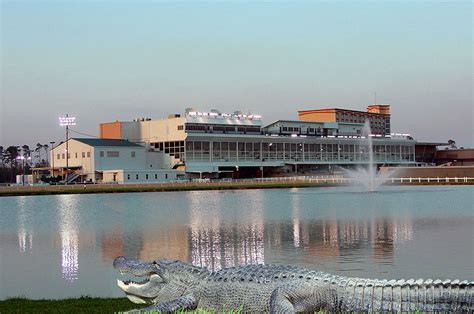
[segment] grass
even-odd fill
[[[108,193],[122,193],[145,192],[189,191],[200,190],[226,190],[249,189],[262,189],[291,188],[296,187],[300,188],[307,187],[322,187],[339,185],[341,184],[324,183],[300,182],[296,181],[290,181],[286,182],[272,182],[238,183],[185,184],[161,185],[151,185],[135,186],[119,185],[103,187],[88,186],[84,189],[80,184],[77,188],[69,186],[63,189],[53,188],[49,189],[47,186],[45,189],[37,190],[20,189],[16,190],[0,190],[0,196],[46,195],[65,194],[85,194]]]
[[[142,307],[140,305],[134,304],[126,298],[95,298],[86,296],[74,299],[52,300],[32,300],[25,298],[12,298],[4,301],[0,301],[0,313],[81,313],[113,313],[126,311]]]
[[[20,297],[18,298],[11,298],[4,301],[0,301],[0,313],[85,313],[112,313],[123,312],[148,306],[131,303],[127,298],[96,298],[84,296],[79,298],[56,300],[32,300]],[[199,309],[192,311],[178,311],[178,313],[208,314],[212,312],[201,309]],[[241,308],[234,310],[228,310],[219,313],[232,314],[241,313]]]

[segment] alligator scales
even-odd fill
[[[179,261],[160,260],[152,262],[144,262],[123,257],[117,257],[114,262],[114,268],[123,273],[147,278],[141,282],[123,281],[118,280],[118,285],[133,303],[147,303],[152,305],[142,310],[168,312],[200,308],[213,311],[240,309],[244,312],[266,312],[279,313],[312,312],[320,310],[335,311],[373,311],[377,312],[398,311],[412,311],[435,312],[439,311],[460,312],[473,312],[473,290],[474,282],[455,280],[376,280],[335,276],[324,272],[284,265],[249,265],[222,269],[214,272]]]

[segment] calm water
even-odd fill
[[[59,298],[84,295],[101,296],[123,296],[116,286],[117,273],[110,267],[115,256],[124,255],[149,260],[160,258],[178,259],[215,269],[225,266],[250,263],[285,263],[316,268],[339,275],[375,278],[459,278],[474,280],[473,256],[474,236],[474,187],[454,187],[385,187],[378,193],[360,193],[350,188],[331,188],[231,191],[206,191],[154,193],[10,197],[0,199],[0,299],[19,295],[34,298]]]

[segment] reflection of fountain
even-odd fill
[[[354,183],[361,184],[365,187],[367,191],[372,192],[377,190],[387,179],[391,174],[393,173],[389,171],[382,173],[377,172],[377,166],[374,160],[374,156],[372,136],[370,122],[366,119],[364,126],[361,140],[359,146],[361,151],[360,152],[364,160],[368,160],[368,164],[366,168],[364,167],[359,167],[355,170],[344,169],[346,173],[349,177]]]

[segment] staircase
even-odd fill
[[[71,183],[77,179],[81,176],[82,172],[81,170],[78,170],[68,175],[68,177],[66,183]]]

